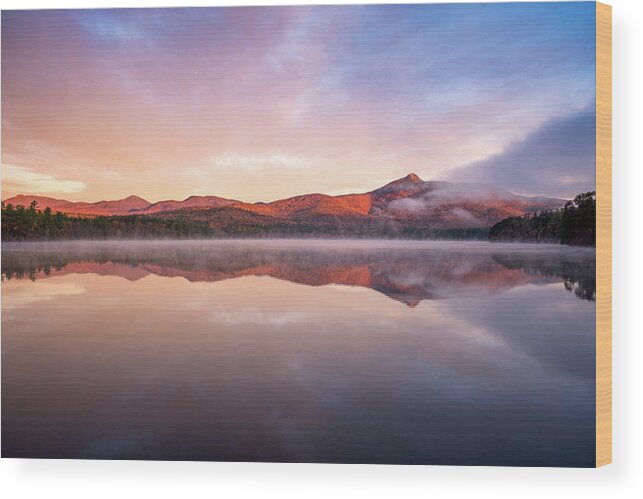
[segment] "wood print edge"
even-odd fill
[[[611,206],[612,202],[612,27],[612,6],[596,2],[596,180],[597,202],[596,237],[597,250],[596,273],[597,284],[596,303],[596,467],[611,463],[612,459],[612,296],[611,282],[612,250]]]

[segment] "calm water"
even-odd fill
[[[221,241],[217,242],[130,242],[2,244],[2,456],[11,457],[506,465],[594,466],[595,320],[594,251],[553,246],[432,242]]]

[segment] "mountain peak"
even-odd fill
[[[138,201],[143,202],[149,204],[149,201],[148,201],[144,199],[139,196],[135,195],[131,195],[121,200],[124,201]]]
[[[388,195],[393,192],[397,193],[396,196],[406,193],[417,193],[423,190],[427,184],[415,173],[410,173],[402,178],[393,181],[373,191],[373,193]]]
[[[402,180],[414,182],[423,182],[422,180],[417,174],[413,173],[409,173],[407,176],[402,179]]]

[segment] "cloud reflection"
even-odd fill
[[[555,466],[592,466],[594,457],[594,303],[567,292],[563,284],[568,259],[591,266],[594,252],[551,246],[398,242],[242,241],[25,244],[21,253],[10,245],[3,247],[3,299],[22,286],[78,283],[87,293],[44,301],[29,309],[3,309],[3,455],[17,457],[240,460],[247,461],[419,463]],[[13,279],[19,272],[36,280]]]

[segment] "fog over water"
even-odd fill
[[[546,245],[419,241],[232,240],[228,241],[183,241],[19,243],[2,245],[2,444],[2,456],[101,458],[577,466],[594,465],[595,250]]]

